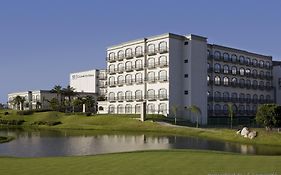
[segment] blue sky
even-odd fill
[[[139,1],[127,0],[52,0],[0,0],[0,102],[6,102],[8,92],[42,89],[50,89],[57,84],[67,86],[69,79],[69,73],[88,69],[105,67],[105,51],[107,46],[130,40],[169,32],[179,34],[194,34],[206,36],[209,42],[238,48],[267,55],[272,55],[274,59],[281,59],[281,9],[281,1],[241,0],[230,1],[216,0],[211,1],[203,0],[175,0],[171,1],[159,0],[143,0]]]

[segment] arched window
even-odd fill
[[[167,90],[163,88],[161,89],[159,89],[159,98],[162,99],[167,99]]]
[[[131,71],[132,69],[132,62],[131,61],[127,61],[125,64],[125,67],[126,71]]]
[[[108,97],[109,101],[115,101],[115,93],[114,92],[110,92],[109,95],[109,99]]]
[[[236,86],[238,82],[237,78],[232,78],[231,82],[232,86]]]
[[[249,113],[251,109],[250,110],[250,105],[246,105],[246,112]]]
[[[117,66],[118,72],[122,72],[123,70],[123,63],[119,63]]]
[[[252,61],[252,65],[256,67],[258,62],[256,61],[258,60],[254,59]]]
[[[128,85],[132,84],[132,75],[128,74],[125,76],[125,83]]]
[[[266,86],[268,89],[271,85],[271,83],[270,82],[266,82]]]
[[[245,85],[245,80],[244,79],[240,79],[239,81],[240,85],[240,87],[244,87]]]
[[[159,52],[162,53],[167,51],[168,50],[167,47],[167,42],[163,41],[159,43]]]
[[[231,57],[232,62],[236,63],[237,61],[237,57],[234,53]]]
[[[237,67],[236,66],[232,66],[231,71],[232,69],[232,74],[235,75],[237,74]]]
[[[233,93],[232,92],[231,97],[233,100],[237,100],[237,93]]]
[[[256,102],[258,101],[258,96],[259,95],[255,94],[253,96],[253,101]]]
[[[160,67],[164,67],[167,66],[167,57],[165,56],[160,56],[159,59],[159,63]]]
[[[123,91],[122,93],[121,91],[117,93],[117,100],[119,101],[123,101],[124,100]]]
[[[116,59],[115,58],[115,53],[111,52],[110,54],[109,52],[109,61]]]
[[[251,70],[247,68],[245,71],[245,75],[249,77],[251,74]]]
[[[131,101],[132,99],[132,91],[126,91],[125,93],[125,97],[127,101]]]
[[[224,92],[223,95],[223,99],[226,101],[230,100],[229,99],[229,93],[228,92]]]
[[[265,66],[266,64],[266,68],[270,68],[270,62],[268,61],[266,61]]]
[[[109,86],[114,86],[115,84],[115,77],[111,76],[113,77],[109,77]]]
[[[148,54],[150,55],[151,54],[155,54],[156,53],[155,50],[155,45],[153,44],[149,44],[148,47]]]
[[[124,113],[123,110],[123,104],[122,106],[121,104],[117,106],[117,113],[120,114]]]
[[[245,74],[245,69],[244,68],[240,68],[239,73],[240,71],[240,75],[244,76]]]
[[[226,86],[230,85],[229,84],[229,78],[228,77],[224,77],[223,80],[223,84]]]
[[[135,90],[135,99],[138,100],[142,100],[143,99],[142,96],[142,91],[141,90],[137,90],[136,92]]]
[[[259,64],[262,69],[264,66],[264,61],[260,60]]]
[[[215,71],[216,73],[220,73],[221,69],[221,68],[220,64],[216,63],[215,66]]]
[[[118,58],[119,59],[123,59],[124,57],[124,52],[125,51],[121,50],[120,51],[119,50],[117,54]]]
[[[147,92],[147,96],[148,100],[155,100],[155,90],[153,89],[149,89]]]
[[[208,74],[207,78],[207,82],[209,85],[210,81],[210,76]]]
[[[221,105],[217,104],[213,107],[215,108],[215,113],[220,113],[221,109]]]
[[[240,102],[244,102],[245,98],[245,94],[244,93],[240,93],[239,96]]]
[[[148,61],[148,68],[155,68],[155,59],[153,58],[149,58]]]
[[[126,58],[131,58],[133,56],[132,51],[132,50],[133,49],[129,48],[125,50],[125,54]]]
[[[253,80],[253,85],[256,89],[258,85],[258,82],[255,80]]]
[[[155,82],[155,72],[148,72],[148,82]]]
[[[116,65],[112,64],[110,65],[109,66],[109,73],[114,73],[115,71],[115,66]]]
[[[227,74],[229,73],[229,66],[228,65],[224,65],[223,70],[224,73]]]
[[[270,76],[270,72],[267,71],[266,73],[266,77],[269,78]]]
[[[135,49],[135,53],[136,57],[142,56],[143,55],[142,46],[137,46]]]
[[[247,78],[246,82],[246,86],[249,87],[251,86],[251,80],[248,80]]]
[[[159,71],[159,80],[162,81],[167,81],[167,71],[163,70],[161,71]]]
[[[132,105],[128,104],[125,106],[125,113],[127,114],[131,114],[132,112]]]
[[[240,104],[239,107],[239,113],[242,114],[243,114],[245,110],[245,106]]]
[[[240,64],[244,64],[245,60],[244,56],[240,56],[239,58],[239,62]]]
[[[257,105],[253,105],[252,109],[254,109],[252,110],[256,112],[257,110]]]
[[[221,93],[217,91],[214,93],[215,97],[221,97]]]
[[[135,113],[137,114],[141,113],[141,105],[140,104],[136,104],[135,107]]]
[[[245,58],[245,63],[246,65],[250,65],[250,58],[248,57]]]
[[[219,76],[215,76],[215,85],[220,85],[221,84],[221,80]]]
[[[136,60],[135,62],[135,66],[136,70],[139,70],[143,68],[142,60],[138,59],[140,60]]]
[[[253,77],[257,77],[257,70],[253,69],[255,70],[252,70],[252,73]]]
[[[162,114],[167,114],[167,104],[163,103],[160,103],[159,106],[159,112]]]
[[[247,102],[250,102],[251,100],[251,95],[249,94],[246,95]]]
[[[227,61],[225,62],[229,61],[229,54],[228,53],[224,53],[223,55],[224,61]]]
[[[115,109],[114,105],[109,105],[109,111],[107,111],[111,114],[113,114],[115,110]]]
[[[122,85],[124,80],[123,77],[123,75],[119,75],[117,78],[117,81],[118,85]]]
[[[220,60],[221,56],[221,53],[219,51],[215,51],[214,54],[214,56],[216,60]]]
[[[266,99],[268,103],[269,101],[270,103],[271,97],[270,95],[266,95]]]
[[[155,105],[153,104],[148,104],[147,107],[147,112],[152,114],[155,113]]]
[[[260,95],[260,100],[259,98],[260,102],[260,103],[264,103],[264,95]]]
[[[141,73],[137,73],[135,76],[135,82],[138,83],[142,83],[143,82],[142,78],[142,74]]]
[[[260,71],[260,77],[263,78],[264,78],[264,71]]]

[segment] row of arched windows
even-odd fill
[[[232,108],[235,114],[236,113],[239,111],[241,112],[253,110],[253,111],[257,111],[257,105],[254,105],[253,104],[252,109],[250,105],[242,105],[242,104],[238,106],[234,104],[233,103]],[[215,104],[213,109],[212,105],[208,104],[208,110],[213,110],[214,108],[215,112],[218,111],[224,110],[222,111],[227,112],[229,107],[228,108],[228,104],[221,105],[219,104]]]
[[[241,93],[239,95],[239,98],[244,99],[250,99],[259,100],[257,99],[262,100],[271,100],[271,96],[269,95],[263,96],[265,95],[260,95],[259,98],[257,94],[252,94],[254,95]],[[217,98],[222,98],[220,97],[227,98],[238,98],[238,94],[234,92],[235,93],[224,92],[222,93],[218,91],[214,92],[214,97]]]
[[[114,65],[116,64],[110,64],[108,67],[109,73],[111,73],[115,72],[115,70],[119,71],[123,71],[125,65],[125,70],[132,70],[134,68],[139,69],[144,67],[143,60],[139,59],[137,59],[137,60],[133,62],[134,61],[128,61],[124,63],[126,64],[121,63],[117,64],[117,66]],[[165,56],[160,56],[158,59],[158,65],[161,66],[166,66],[167,64],[167,57]],[[148,61],[148,68],[152,68],[156,66],[157,62],[155,62],[155,58],[149,58]]]
[[[109,60],[114,60],[116,56],[118,58],[126,56],[124,57],[132,57],[133,55],[133,49],[131,48],[127,48],[125,51],[123,50],[118,51],[117,54],[114,52],[110,52],[108,56],[109,58]],[[163,41],[158,44],[159,51],[160,53],[166,51],[167,51],[167,42]],[[143,53],[143,46],[137,46],[136,48],[135,46],[134,53],[136,56],[144,54]],[[149,53],[157,51],[156,50],[155,44],[149,44],[147,47],[147,49]]]
[[[125,75],[125,76],[125,80],[123,75],[121,75],[117,76],[117,80],[116,82],[115,76],[110,76],[109,79],[109,86],[117,84],[115,83],[120,84],[124,84],[122,83],[128,84],[132,84],[134,82],[138,83],[142,83],[143,81],[143,73],[138,73],[134,74],[129,74]],[[167,81],[168,79],[167,72],[166,70],[162,70],[158,72],[158,77],[156,77],[157,72],[153,72],[153,71],[147,73],[147,80],[150,82],[157,81],[155,80],[163,81]]]
[[[251,65],[255,67],[266,68],[268,68],[267,69],[271,67],[271,62],[269,61],[259,60],[259,61],[256,59],[250,59],[249,57],[239,56],[239,57],[235,54],[229,55],[231,54],[225,53],[221,54],[221,52],[219,51],[215,51],[214,54],[214,58],[218,60],[221,60],[219,59],[223,58],[223,60],[228,62],[231,61],[237,63],[237,62],[241,64]],[[211,55],[211,53],[209,49],[208,51],[208,55]]]
[[[251,69],[247,68],[246,69],[242,67],[238,68],[235,66],[229,67],[231,66],[225,65],[223,67],[218,63],[217,62],[214,66],[214,72],[217,73],[221,73],[237,75],[238,74],[244,76],[248,76],[253,75],[255,77],[259,75],[262,76],[266,76],[268,77],[272,74],[268,71],[264,72],[265,71],[260,71],[258,74],[258,71],[254,69],[254,70],[251,71]],[[208,62],[208,67],[210,67],[209,63]]]
[[[116,96],[114,92],[110,92],[108,96],[109,101],[122,100],[126,99],[124,100],[131,100],[136,99],[134,100],[139,100],[143,99],[143,91],[141,90],[136,90],[134,93],[134,97],[133,95],[133,91],[129,91],[131,90],[125,92],[125,93],[121,91],[116,93]],[[162,88],[158,90],[158,98],[161,99],[166,99],[167,97],[167,89],[163,88]],[[149,99],[154,98],[155,100],[157,93],[156,95],[156,91],[153,89],[149,89],[147,92],[147,98]]]
[[[133,105],[129,104],[124,105],[120,104],[116,106],[116,112],[115,109],[115,105],[109,105],[109,113],[114,113],[121,114],[123,113],[130,114],[134,112],[135,113],[140,113],[141,111],[141,104],[136,104],[133,110]],[[158,110],[156,110],[156,105],[151,103],[150,102],[147,106],[147,112],[150,113],[154,113],[167,114],[167,104],[165,103],[160,103],[158,106]]]

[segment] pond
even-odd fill
[[[94,133],[94,131],[57,130],[46,130],[30,129],[26,130],[22,129],[2,129],[0,131],[0,136],[13,136],[17,139],[7,143],[0,144],[0,156],[31,157],[65,156],[71,156],[92,155],[108,153],[133,151],[144,150],[178,149],[196,149],[221,151],[245,154],[268,155],[281,155],[281,147],[254,145],[248,145],[237,143],[232,143],[193,137],[174,136],[132,133]]]

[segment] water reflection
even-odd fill
[[[32,157],[53,156],[91,155],[106,153],[145,150],[168,149],[197,149],[212,150],[232,152],[246,154],[278,155],[281,155],[281,147],[249,145],[224,142],[192,137],[166,136],[139,134],[128,134],[117,133],[113,134],[105,133],[90,134],[86,132],[84,133],[80,131],[78,134],[70,130],[65,131],[35,130],[9,129],[0,129],[0,135],[14,136],[16,139],[8,143],[0,144],[0,156]]]

